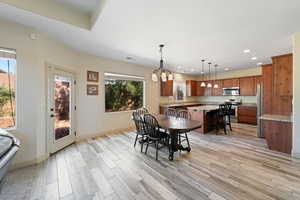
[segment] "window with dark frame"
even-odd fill
[[[0,47],[0,128],[5,128],[3,129],[11,128],[15,127],[16,123],[16,83],[16,51],[11,49],[3,48]]]
[[[144,96],[145,82],[143,77],[132,76],[119,74],[108,73],[104,73],[105,97],[105,112],[117,112],[135,110],[144,106]]]

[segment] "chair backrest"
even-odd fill
[[[165,115],[169,117],[176,117],[176,109],[171,108],[167,108],[165,112]]]
[[[133,119],[135,124],[137,133],[140,134],[145,134],[144,129],[144,122],[143,115],[141,115],[136,111],[134,111],[132,115],[132,119]]]
[[[138,115],[142,116],[140,115],[144,115],[150,112],[147,110],[147,109],[143,107],[143,108],[138,109],[135,111],[139,114]]]
[[[160,136],[159,125],[156,119],[153,115],[149,114],[145,114],[144,117],[145,127],[144,125],[145,129],[144,128],[145,132],[150,138],[155,139],[160,139],[161,135]]]
[[[229,111],[230,112],[229,108],[227,104],[220,104],[219,107],[219,115],[223,116],[228,115]]]
[[[186,110],[181,110],[177,112],[177,118],[190,119],[191,119],[191,114]]]

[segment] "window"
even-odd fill
[[[15,50],[0,48],[0,128],[10,128],[14,127],[16,123],[15,116],[15,112],[16,104],[15,100],[16,86],[16,54]]]
[[[134,110],[140,108],[144,106],[144,94],[145,82],[143,77],[130,76],[125,75],[108,73],[104,73],[105,89],[105,112],[114,112]]]

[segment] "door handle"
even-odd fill
[[[50,117],[54,117],[54,114],[51,114]]]

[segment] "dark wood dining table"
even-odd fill
[[[196,129],[201,128],[202,124],[201,122],[197,121],[180,118],[173,117],[169,117],[165,115],[158,114],[154,114],[154,115],[157,120],[160,127],[161,128],[167,130],[170,135],[171,143],[169,155],[169,160],[173,160],[174,158],[174,152],[176,152],[179,150],[191,152],[191,149],[187,147],[184,147],[178,143],[179,135],[181,133],[185,132],[189,132]]]

